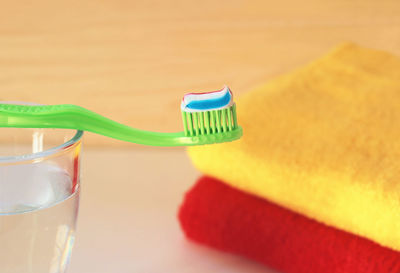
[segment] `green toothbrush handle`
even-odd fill
[[[33,128],[51,128],[74,129],[88,131],[106,136],[124,141],[145,145],[158,146],[186,146],[207,144],[231,141],[240,138],[242,130],[239,126],[237,130],[222,133],[196,136],[185,136],[184,132],[170,133],[162,133],[140,130],[119,123],[93,112],[79,106],[67,104],[38,106],[7,104],[0,104],[0,127]]]

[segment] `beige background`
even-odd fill
[[[400,55],[400,4],[398,0],[366,0],[362,1],[342,0],[333,1],[321,0],[296,1],[292,0],[270,1],[223,0],[184,1],[179,0],[139,1],[120,0],[106,1],[89,0],[81,1],[3,1],[0,10],[0,100],[31,101],[46,104],[69,103],[78,104],[135,127],[161,131],[177,131],[181,129],[179,105],[182,94],[191,91],[203,91],[219,89],[226,82],[237,95],[251,87],[312,60],[342,41],[354,41],[367,46],[388,50]],[[90,136],[87,140],[87,145],[127,145],[121,142]]]
[[[363,0],[247,1],[243,0],[163,1],[87,1],[40,1],[2,1],[0,11],[0,100],[28,101],[46,104],[71,103],[83,106],[119,121],[139,128],[160,131],[178,131],[181,127],[179,104],[183,94],[190,91],[205,91],[219,89],[226,82],[237,95],[275,76],[291,70],[316,58],[342,41],[351,41],[400,54],[400,2],[396,0],[389,1]],[[144,272],[269,272],[264,267],[241,258],[224,254],[189,243],[182,236],[175,215],[184,191],[189,188],[198,174],[191,165],[182,149],[158,149],[138,146],[87,134],[83,166],[83,189],[78,236],[70,273]],[[115,146],[124,146],[123,151]]]

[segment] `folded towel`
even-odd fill
[[[204,173],[221,179],[239,189],[268,199],[282,206],[321,222],[370,239],[396,250],[400,249],[400,59],[387,53],[362,48],[352,44],[345,44],[313,63],[288,75],[278,78],[239,98],[237,102],[239,123],[243,126],[244,135],[241,140],[231,143],[189,148],[189,154],[196,167]]]
[[[196,241],[221,250],[245,256],[287,273],[400,273],[400,253],[381,246],[371,241],[322,224],[262,199],[233,188],[213,178],[203,176],[187,194],[179,212],[179,217],[182,228],[188,237]]]

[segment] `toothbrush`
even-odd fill
[[[218,91],[197,94],[191,93],[184,96],[181,105],[183,123],[184,131],[175,133],[163,133],[140,130],[119,123],[86,109],[79,106],[67,104],[53,105],[41,105],[37,106],[12,104],[0,104],[0,127],[33,128],[51,128],[74,129],[88,131],[124,141],[145,145],[158,146],[187,146],[208,144],[225,142],[239,139],[242,135],[242,128],[237,124],[236,109],[232,94],[229,88],[226,86]]]

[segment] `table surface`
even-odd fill
[[[82,189],[76,243],[68,273],[108,273],[112,272],[125,273],[139,272],[154,273],[164,272],[187,273],[222,272],[237,273],[241,272],[252,273],[260,272],[271,273],[275,271],[241,257],[216,251],[210,248],[198,245],[187,240],[180,229],[176,215],[184,193],[193,185],[198,173],[192,166],[183,149],[139,149],[121,150],[97,148],[84,149],[82,168]]]

